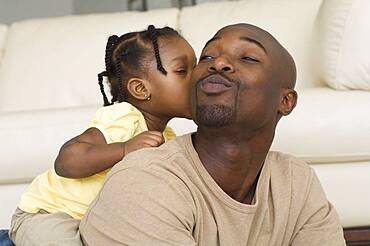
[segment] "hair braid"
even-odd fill
[[[113,103],[110,103],[106,95],[104,90],[103,79],[104,76],[107,76],[107,72],[105,71],[104,71],[98,74],[98,83],[100,87],[100,90],[103,96],[104,106],[108,106],[112,104]]]
[[[121,102],[125,100],[125,93],[122,87],[122,82],[121,67],[121,63],[122,57],[120,56],[118,56],[116,62],[115,70],[117,82],[118,90],[118,98],[117,98],[119,102]]]
[[[107,70],[111,70],[111,64],[113,49],[119,38],[115,35],[111,35],[113,36],[110,36],[106,45],[105,56],[105,61],[106,71],[104,71],[98,74],[98,82],[102,96],[103,96],[104,106],[108,106],[113,104],[113,99],[112,102],[109,102],[109,101],[104,90],[103,77],[106,76],[107,78],[108,74]]]
[[[113,35],[109,37],[107,42],[105,56],[105,61],[106,71],[110,71],[114,70],[112,67],[112,60],[113,52],[114,48],[117,43],[119,39],[120,38],[116,35]]]
[[[157,64],[157,68],[162,74],[166,75],[167,73],[167,72],[162,65],[161,59],[160,59],[158,43],[155,27],[153,25],[149,25],[148,28],[149,34],[150,32],[150,37],[152,42],[155,56]]]

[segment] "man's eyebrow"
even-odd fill
[[[262,49],[263,49],[266,54],[267,54],[267,51],[265,47],[258,41],[252,38],[248,37],[244,37],[246,36],[240,38],[240,40],[242,40],[253,43],[260,47]]]
[[[213,37],[213,38],[207,41],[203,49],[207,47],[207,45],[210,45],[208,44],[212,42],[220,39],[220,37]]]

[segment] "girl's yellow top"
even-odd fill
[[[22,195],[18,208],[26,212],[35,213],[42,209],[50,213],[63,212],[68,214],[77,220],[82,218],[91,202],[95,199],[101,188],[109,169],[89,177],[78,179],[70,179],[61,177],[56,174],[53,168],[34,178],[27,192]],[[148,130],[144,117],[139,110],[129,103],[123,102],[98,109],[95,115],[86,128],[95,127],[101,131],[105,138],[107,143],[124,142],[141,133]],[[168,126],[163,133],[166,141],[175,138],[175,133]]]

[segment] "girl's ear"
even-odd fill
[[[150,100],[151,92],[150,84],[149,81],[143,79],[137,78],[131,78],[127,83],[127,89],[130,95],[134,98],[138,100]]]

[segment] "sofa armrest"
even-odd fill
[[[49,168],[53,167],[54,161],[62,144],[77,134],[81,133],[98,106],[88,106],[84,107],[79,107],[60,109],[0,113],[0,134],[1,138],[0,147],[0,164],[1,168],[0,177],[0,184],[27,182],[36,176]]]

